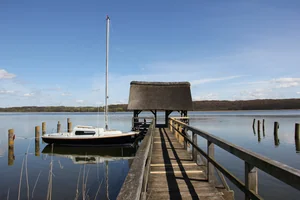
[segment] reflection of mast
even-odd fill
[[[105,161],[106,169],[106,195],[107,199],[109,199],[109,195],[108,184],[108,161]]]

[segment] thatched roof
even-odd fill
[[[129,110],[193,110],[191,94],[190,87],[190,82],[146,82],[132,81],[130,85],[130,91],[128,107]]]

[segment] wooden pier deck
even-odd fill
[[[204,168],[197,165],[193,159],[191,154],[185,149],[183,145],[179,143],[174,134],[167,128],[156,128],[154,134],[152,154],[150,168],[150,172],[148,180],[147,195],[147,199],[199,199],[224,200],[224,193],[219,191],[211,184],[207,180]]]
[[[238,146],[206,132],[189,125],[184,116],[180,118],[169,118],[168,128],[164,127],[156,127],[154,119],[149,127],[145,137],[138,150],[117,199],[122,200],[157,199],[159,200],[172,199],[230,200],[234,199],[234,193],[229,187],[226,180],[228,180],[244,193],[246,200],[254,199],[258,200],[263,199],[258,193],[258,170],[260,170],[300,191],[300,170],[291,167],[255,153]],[[244,181],[242,181],[217,161],[214,156],[214,147],[215,145],[238,158],[244,162]],[[207,141],[206,151],[199,146],[197,141],[199,138]],[[200,157],[201,164],[198,163]],[[191,148],[187,148],[189,144]]]

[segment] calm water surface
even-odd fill
[[[0,164],[1,168],[0,175],[0,199],[17,199],[19,191],[19,183],[21,183],[20,192],[21,199],[27,199],[28,195],[32,199],[46,199],[48,195],[52,195],[52,199],[75,199],[77,195],[80,200],[83,194],[93,200],[96,194],[99,199],[115,199],[125,179],[138,146],[123,148],[62,148],[47,146],[41,142],[39,155],[35,156],[34,127],[43,121],[47,122],[47,132],[53,132],[56,128],[57,121],[61,121],[62,129],[66,129],[66,118],[70,117],[73,125],[79,124],[86,125],[103,126],[103,116],[91,113],[0,113]],[[294,138],[294,124],[300,121],[300,110],[285,110],[283,111],[239,111],[217,112],[190,112],[190,124],[245,148],[289,165],[300,170],[300,154],[297,153]],[[260,171],[258,177],[259,187],[259,194],[266,199],[299,199],[300,192]],[[216,147],[215,154],[217,160],[244,182],[244,163],[230,154]],[[112,113],[110,117],[110,127],[126,131],[130,129],[132,113]],[[15,159],[12,165],[8,166],[7,137],[7,132],[9,128],[14,128],[16,136],[14,153]],[[260,120],[265,119],[265,132],[253,132],[252,123],[254,118]],[[279,144],[275,144],[273,134],[273,122],[277,120],[280,124],[279,135]],[[230,185],[235,191],[236,199],[243,199],[242,193],[231,184]],[[199,138],[197,143],[206,150],[206,141]],[[144,113],[143,116],[151,116],[151,113]],[[19,180],[22,172],[22,181]],[[21,171],[23,163],[23,171]]]

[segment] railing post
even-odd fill
[[[183,137],[184,143],[184,149],[187,150],[187,141],[185,137]],[[187,132],[185,128],[182,129],[182,134],[186,136],[187,136]]]
[[[256,195],[258,192],[258,179],[257,168],[250,164],[246,162],[245,163],[245,185],[248,190],[252,190]],[[250,197],[245,194],[245,200],[250,200]]]
[[[173,132],[173,123],[172,119],[169,119],[170,123],[170,126],[169,127],[172,134]]]
[[[179,123],[178,128],[178,140],[181,145],[182,143],[182,137],[180,133],[181,133],[181,126]]]
[[[179,129],[179,125],[180,124],[176,123],[176,127],[175,134],[176,139],[178,140],[178,134],[177,130]]]
[[[214,181],[214,167],[208,159],[207,162],[207,176],[208,182],[213,183]],[[212,142],[208,141],[207,142],[207,151],[208,157],[214,159],[214,144]]]
[[[193,160],[197,163],[198,163],[197,160],[197,151],[192,144],[192,154]],[[197,133],[196,135],[193,131],[192,134],[192,140],[195,145],[197,145]]]

